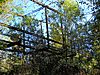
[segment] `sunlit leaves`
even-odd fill
[[[1,21],[6,23],[7,24],[11,23],[11,21],[13,21],[15,17],[13,16],[20,16],[18,15],[22,16],[24,12],[23,13],[23,8],[21,6],[17,6],[13,4],[13,0],[4,0],[1,4],[0,11],[1,15],[0,13],[0,19]]]
[[[52,23],[50,24],[51,28],[51,33],[50,31],[51,35],[51,38],[56,41],[58,42],[62,42],[62,31],[61,33],[62,30],[58,23]],[[55,44],[54,46],[57,47],[61,47],[61,45],[56,43]]]
[[[32,24],[33,18],[30,16],[24,16],[23,20],[26,25],[29,26],[30,26],[31,22]]]
[[[80,11],[79,12],[79,8],[77,2],[74,1],[76,0],[65,0],[63,4],[64,9],[66,12],[66,13],[68,20],[72,20],[74,18],[72,17],[78,16]]]
[[[8,8],[9,3],[13,0],[0,0],[0,13],[2,13],[8,11],[7,6]]]
[[[0,61],[0,72],[8,72],[13,69],[14,66],[19,66],[22,65],[24,63],[24,59],[19,59],[18,57],[14,56],[11,54],[10,55],[6,53],[6,54],[8,57],[4,59],[3,59]],[[11,56],[10,56],[11,55]]]
[[[11,66],[12,65],[8,64],[7,59],[4,59],[0,61],[0,71],[5,72],[9,71],[11,68]]]

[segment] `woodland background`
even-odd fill
[[[100,1],[98,0],[0,0],[0,75],[100,75]]]

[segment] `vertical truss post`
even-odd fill
[[[42,28],[42,20],[40,20],[40,24],[41,28],[40,26],[41,34],[42,35],[43,35]]]
[[[23,45],[24,45],[23,50],[25,50],[25,32],[22,33],[23,43],[22,41]],[[23,22],[24,26],[23,24],[22,29],[23,30],[25,31],[25,22],[24,21],[25,17],[23,17]]]
[[[62,22],[62,17],[60,15],[60,20],[62,32],[62,36],[63,46],[62,44],[63,50],[65,48],[64,44],[65,40],[64,35]]]
[[[24,47],[25,45],[25,33],[23,31],[23,40],[24,38],[23,42]],[[25,27],[23,25],[23,30],[25,30]],[[25,50],[25,47],[22,48]]]
[[[43,37],[43,33],[42,28],[43,30],[42,25],[42,20],[39,21],[40,27],[40,31],[41,37]],[[43,45],[43,38],[41,38],[41,42]]]
[[[47,11],[47,7],[45,7],[45,14],[46,26],[47,33],[47,37],[48,49],[49,47],[49,33],[48,26],[48,22]]]

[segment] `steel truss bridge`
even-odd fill
[[[48,36],[44,36],[42,33],[42,31],[41,34],[43,35],[36,34],[32,32],[25,30],[25,26],[22,26],[22,28],[15,27],[10,25],[8,25],[4,23],[1,23],[0,21],[0,26],[3,27],[10,29],[14,32],[16,32],[21,33],[21,37],[19,38],[18,36],[17,39],[18,37],[17,41],[12,41],[0,39],[0,41],[3,43],[1,44],[6,46],[4,48],[0,48],[0,50],[3,50],[13,52],[20,52],[26,54],[33,54],[34,52],[43,51],[55,54],[63,54],[63,52],[64,52],[66,47],[66,50],[68,46],[65,45],[64,40],[65,40],[63,34],[64,36],[63,32],[63,28],[62,31],[62,35],[63,41],[61,42],[56,41],[52,39],[50,39],[49,30],[48,18],[48,14],[47,11],[49,10],[54,12],[60,15],[61,15],[65,16],[63,14],[52,8],[39,2],[35,1],[32,1],[35,3],[39,5],[40,7],[41,5],[41,7],[27,14],[33,13],[39,11],[43,9],[46,9],[44,10],[45,14],[45,23],[46,27],[45,25],[46,29],[45,27],[47,33],[45,34]],[[56,43],[62,46],[61,48],[57,48],[50,45],[54,43]],[[16,37],[17,36],[15,35],[12,36],[12,34],[6,35],[8,34],[0,34],[4,36],[8,36],[9,38],[13,38],[11,37],[16,38]],[[41,31],[43,30],[43,24],[42,26],[43,20],[38,20],[39,22]],[[29,40],[33,38],[37,38],[41,40],[40,41],[36,40]],[[22,17],[27,16],[25,15],[16,14],[17,16],[21,16]],[[16,50],[12,48],[16,45],[17,45],[17,49]],[[59,52],[58,50],[57,52],[57,49],[60,49],[64,50],[64,51]],[[31,50],[27,52],[26,50],[28,50],[26,49]],[[31,38],[30,38],[26,36],[31,36]],[[23,50],[20,50],[21,47]],[[61,23],[61,27],[63,27],[62,25]],[[14,36],[15,36],[15,37],[13,37]]]

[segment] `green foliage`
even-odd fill
[[[58,23],[52,23],[50,24],[51,28],[51,35],[52,39],[58,42],[62,42],[62,30]],[[61,47],[61,45],[56,43],[53,45],[56,47]]]
[[[12,0],[0,0],[0,14],[4,13],[2,12],[7,12],[9,10],[7,8],[9,4],[9,2],[12,2]]]
[[[30,16],[24,16],[24,23],[29,27],[33,20],[34,19]]]
[[[65,0],[63,4],[63,7],[66,13],[67,17],[69,21],[73,19],[74,17],[79,16],[80,12],[77,2],[74,1],[76,0]]]

